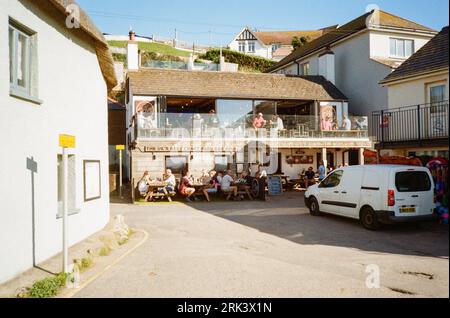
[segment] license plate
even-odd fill
[[[414,207],[401,207],[400,209],[400,213],[416,213],[416,208]]]

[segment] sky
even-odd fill
[[[443,0],[263,0],[114,0],[77,0],[79,4],[91,17],[103,33],[126,35],[131,26],[137,35],[148,36],[154,35],[169,38],[173,38],[177,28],[179,41],[195,42],[202,45],[227,46],[242,28],[246,26],[263,31],[294,30],[313,30],[336,24],[343,24],[365,13],[368,5],[377,5],[380,9],[435,29],[440,30],[449,23],[449,0]]]

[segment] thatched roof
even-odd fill
[[[84,11],[80,8],[80,29],[86,34],[93,39],[96,52],[102,73],[109,91],[117,85],[117,80],[115,76],[114,63],[112,56],[107,43],[103,35]],[[79,6],[74,0],[38,0],[33,2],[43,9],[47,9],[49,4],[56,8],[59,13],[65,18],[70,14],[66,12],[66,7],[71,4],[76,4]]]

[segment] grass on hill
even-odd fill
[[[190,53],[192,52],[177,49],[172,47],[171,46],[159,43],[139,42],[139,49],[148,52],[152,52],[159,53],[165,55],[179,56],[184,57],[189,57]],[[113,47],[117,47],[124,48],[126,47],[128,42],[126,41],[108,41],[108,44]]]

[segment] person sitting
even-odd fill
[[[209,184],[202,189],[202,191],[205,197],[208,202],[211,202],[210,197],[209,195],[218,193],[218,185],[217,179],[213,178],[217,175],[216,171],[213,170],[209,172]]]
[[[228,193],[227,201],[228,200],[230,200],[232,194],[233,195],[235,199],[236,198],[238,194],[238,187],[231,184],[234,182],[234,181],[231,170],[227,170],[224,175],[220,180],[221,189],[224,193]]]
[[[244,190],[247,194],[250,199],[253,199],[250,191],[252,186],[252,180],[251,176],[249,176],[248,172],[244,171],[241,174],[239,179],[238,180],[238,186],[240,190]]]
[[[260,129],[265,127],[267,122],[266,121],[262,113],[260,113],[254,118],[253,122],[253,126],[255,130]]]
[[[149,185],[152,181],[152,180],[148,171],[145,171],[142,177],[138,182],[138,189],[141,194],[143,194],[147,195],[147,193],[149,189]]]
[[[163,193],[167,192],[169,194],[174,192],[175,191],[176,183],[176,179],[171,170],[172,169],[166,169],[165,173],[163,176],[163,182],[168,184],[163,188],[160,188],[158,192]]]
[[[268,175],[267,172],[262,164],[259,164],[258,167],[258,169],[255,175],[255,178],[267,178]]]
[[[314,171],[313,167],[309,167],[308,171],[305,172],[305,182],[306,188],[309,188],[309,186],[316,184],[316,180],[315,179],[316,173]]]
[[[193,202],[190,198],[194,195],[195,191],[195,189],[192,184],[192,179],[191,175],[189,171],[186,171],[183,175],[183,176],[180,182],[179,189],[180,194],[185,197],[187,202]]]

